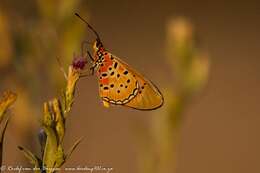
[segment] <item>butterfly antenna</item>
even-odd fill
[[[77,13],[74,14],[81,19],[87,26],[88,28],[92,30],[97,37],[97,39],[101,40],[100,39],[100,38],[98,34],[92,26],[84,19]]]

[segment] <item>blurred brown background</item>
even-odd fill
[[[28,74],[34,74],[33,78],[20,74],[14,74],[28,71],[29,65],[25,66],[24,56],[14,58],[5,66],[1,66],[1,90],[8,88],[16,90],[18,94],[18,101],[14,107],[24,107],[23,99],[28,98],[31,109],[22,111],[23,115],[19,115],[12,111],[13,120],[7,130],[5,146],[4,164],[21,165],[26,165],[25,160],[16,148],[17,145],[23,145],[35,151],[39,150],[37,139],[38,118],[41,114],[42,102],[55,96],[62,84],[63,77],[58,68],[55,68],[55,56],[67,56],[66,59],[72,58],[73,52],[80,52],[80,42],[86,39],[93,40],[93,36],[75,16],[73,12],[78,12],[87,18],[100,34],[105,46],[113,53],[120,57],[149,78],[163,90],[168,87],[177,85],[171,72],[171,68],[166,58],[166,26],[169,21],[181,16],[185,17],[191,21],[197,35],[199,42],[198,46],[208,52],[211,64],[208,83],[204,90],[193,99],[191,103],[185,109],[180,127],[180,140],[177,151],[176,172],[181,173],[191,172],[196,173],[242,173],[246,172],[255,173],[260,172],[260,140],[259,135],[260,111],[259,107],[260,69],[260,43],[260,21],[259,2],[247,1],[193,1],[189,0],[175,1],[108,1],[104,0],[96,1],[86,1],[78,2],[64,11],[65,16],[78,27],[72,31],[79,33],[68,37],[76,40],[69,40],[65,43],[71,45],[70,49],[60,46],[49,55],[42,59],[34,57],[27,57],[26,63],[31,64],[37,62],[37,69],[29,70]],[[97,79],[93,76],[81,80],[78,86],[78,91],[72,113],[69,118],[65,140],[69,148],[78,137],[85,136],[84,140],[77,149],[65,166],[90,165],[101,165],[105,167],[113,167],[115,172],[133,173],[138,171],[140,141],[138,135],[145,132],[154,116],[160,116],[160,109],[154,113],[137,111],[119,107],[114,107],[107,109],[103,107],[98,96]],[[6,20],[24,20],[35,17],[36,22],[39,14],[33,0],[27,3],[11,2],[5,0],[0,2],[0,13],[9,15]],[[53,26],[52,30],[38,33],[46,43],[40,43],[36,45],[40,55],[44,49],[43,45],[49,45],[51,35],[58,35],[56,41],[62,45],[61,34],[53,32],[54,28],[66,28],[66,33],[70,31],[70,22],[63,26],[58,25],[59,20],[48,21],[49,18],[45,18],[48,24]],[[11,23],[7,29],[19,28],[13,33],[24,34],[19,32],[20,23]],[[31,123],[29,129],[20,131],[19,123]],[[20,48],[18,44],[11,49],[19,55]],[[54,68],[51,74],[47,70],[50,66]],[[45,4],[38,0],[38,7]],[[27,23],[27,27],[30,32],[31,26]],[[53,81],[41,86],[48,80]],[[54,15],[58,13],[54,7]],[[29,83],[22,86],[23,81]],[[29,81],[37,81],[35,85]],[[10,36],[11,43],[14,36]],[[4,39],[0,38],[1,45]],[[31,92],[27,91],[29,86]],[[37,34],[35,39],[39,39]]]

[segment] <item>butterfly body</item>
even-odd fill
[[[160,92],[155,85],[138,73],[127,64],[117,57],[104,49],[103,45],[97,41],[93,45],[94,55],[93,67],[95,68],[97,77],[99,82],[99,92],[100,96],[103,101],[105,106],[107,107],[111,104],[118,105],[122,105],[130,107],[141,110],[148,110],[155,109],[163,105],[163,98]]]
[[[76,17],[77,16],[87,24],[88,28],[92,30],[97,37],[93,45],[93,58],[89,52],[88,53],[93,62],[91,69],[95,70],[99,85],[99,94],[102,100],[105,107],[109,107],[110,104],[116,105],[120,105],[129,107],[140,110],[153,110],[158,108],[162,106],[164,102],[163,96],[157,87],[149,80],[132,68],[126,63],[116,56],[107,51],[104,47],[97,32],[93,28],[87,21],[82,18],[76,13]]]

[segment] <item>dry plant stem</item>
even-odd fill
[[[55,98],[43,104],[43,113],[44,111],[42,122],[42,129],[39,134],[39,139],[41,146],[42,154],[40,158],[33,154],[29,151],[24,149],[25,148],[19,147],[20,151],[21,150],[34,166],[40,168],[40,172],[53,173],[59,171],[59,169],[66,161],[78,145],[80,143],[81,139],[75,142],[75,143],[68,152],[66,155],[63,148],[63,142],[66,130],[65,126],[66,124],[66,119],[71,109],[74,102],[74,98],[76,85],[80,77],[81,70],[75,68],[71,65],[68,69],[67,82],[66,88],[62,95],[62,98]],[[39,173],[39,170],[35,170],[35,173]]]
[[[141,173],[169,173],[176,172],[176,160],[177,150],[179,142],[180,128],[182,122],[183,114],[193,96],[199,93],[203,89],[208,78],[209,64],[208,57],[198,48],[194,38],[193,28],[189,21],[183,18],[175,19],[169,22],[167,34],[167,55],[169,64],[171,64],[172,71],[177,81],[178,86],[173,88],[169,85],[168,94],[165,94],[167,101],[165,107],[161,109],[162,111],[158,113],[152,121],[151,136],[150,143],[143,143],[149,147],[144,148],[144,153],[141,159],[145,158],[141,161],[147,164],[141,167]]]
[[[178,89],[173,92],[177,94],[171,96],[176,98],[173,99],[168,111],[169,116],[168,122],[169,126],[169,130],[171,134],[172,140],[169,142],[172,147],[170,149],[172,155],[172,163],[168,164],[168,166],[172,164],[172,169],[176,172],[176,154],[178,146],[179,140],[179,129],[182,123],[183,113],[187,107],[190,101],[194,98],[193,96],[197,94],[202,90],[203,90],[208,78],[208,73],[209,67],[208,58],[198,47],[194,38],[194,34],[192,26],[190,22],[185,19],[181,18],[177,19],[170,24],[168,29],[168,42],[169,50],[168,48],[169,56],[168,54],[169,59],[173,66],[174,73],[178,81]],[[163,169],[158,172],[165,172],[165,170]]]
[[[51,86],[61,86],[63,81],[55,71],[57,67],[56,62],[54,57],[58,55],[62,56],[63,62],[68,63],[71,59],[70,53],[77,48],[77,42],[82,39],[85,29],[80,23],[76,21],[74,15],[75,9],[83,7],[86,2],[79,0],[56,1],[46,0],[26,1],[27,8],[20,8],[20,0],[16,0],[7,2],[0,1],[0,67],[1,74],[7,74],[1,76],[1,81],[7,81],[6,86],[12,85],[21,90],[16,92],[20,92],[22,96],[14,110],[15,118],[11,120],[15,127],[21,129],[18,133],[19,137],[25,145],[33,145],[32,140],[28,140],[28,136],[33,136],[35,125],[30,117],[36,113],[38,114],[39,107],[34,107],[36,99],[43,96],[46,92],[35,92],[38,91],[44,91],[46,85]],[[30,10],[34,17],[28,17],[28,9],[32,7],[34,8]],[[47,81],[38,76],[44,76],[49,79]],[[41,69],[40,75],[39,73],[38,69]],[[87,11],[83,10],[86,15]]]
[[[75,87],[80,77],[81,73],[76,69],[71,66],[70,65],[68,72],[67,84],[65,94],[65,100],[64,98],[63,103],[64,113],[66,117],[68,113],[71,109],[72,105],[74,101],[75,89]]]

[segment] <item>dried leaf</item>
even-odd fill
[[[69,150],[65,157],[65,161],[67,161],[73,152],[77,147],[83,139],[84,138],[81,138],[77,140],[74,144]]]
[[[65,156],[64,151],[61,145],[59,145],[58,148],[56,155],[56,159],[55,168],[60,168],[63,164],[65,161]]]
[[[43,166],[49,168],[53,168],[56,160],[56,154],[58,146],[58,144],[54,130],[49,127],[43,127],[47,136],[47,138],[44,152],[43,161]],[[47,170],[47,172],[49,171],[51,170]]]
[[[58,99],[54,99],[53,102],[53,109],[55,117],[55,123],[56,121],[55,128],[59,139],[59,143],[60,143],[64,140],[63,139],[65,132],[65,122],[62,112],[60,102],[59,103]]]
[[[5,121],[4,126],[4,127],[1,132],[0,137],[0,166],[2,166],[2,162],[3,150],[3,146],[5,131],[6,131],[9,120],[9,118]]]
[[[35,155],[28,150],[20,146],[18,146],[18,148],[24,155],[29,161],[30,163],[34,165],[35,168],[40,168],[41,162],[41,160]],[[41,173],[40,170],[35,170],[35,173]]]
[[[9,107],[16,101],[17,95],[14,93],[10,91],[6,91],[5,93],[4,91],[2,98],[0,100],[0,122],[2,121],[3,117],[3,116]]]
[[[53,123],[53,119],[51,113],[49,109],[49,106],[47,102],[44,102],[44,106],[43,107],[44,111],[43,120],[43,125],[49,127],[51,127]]]

